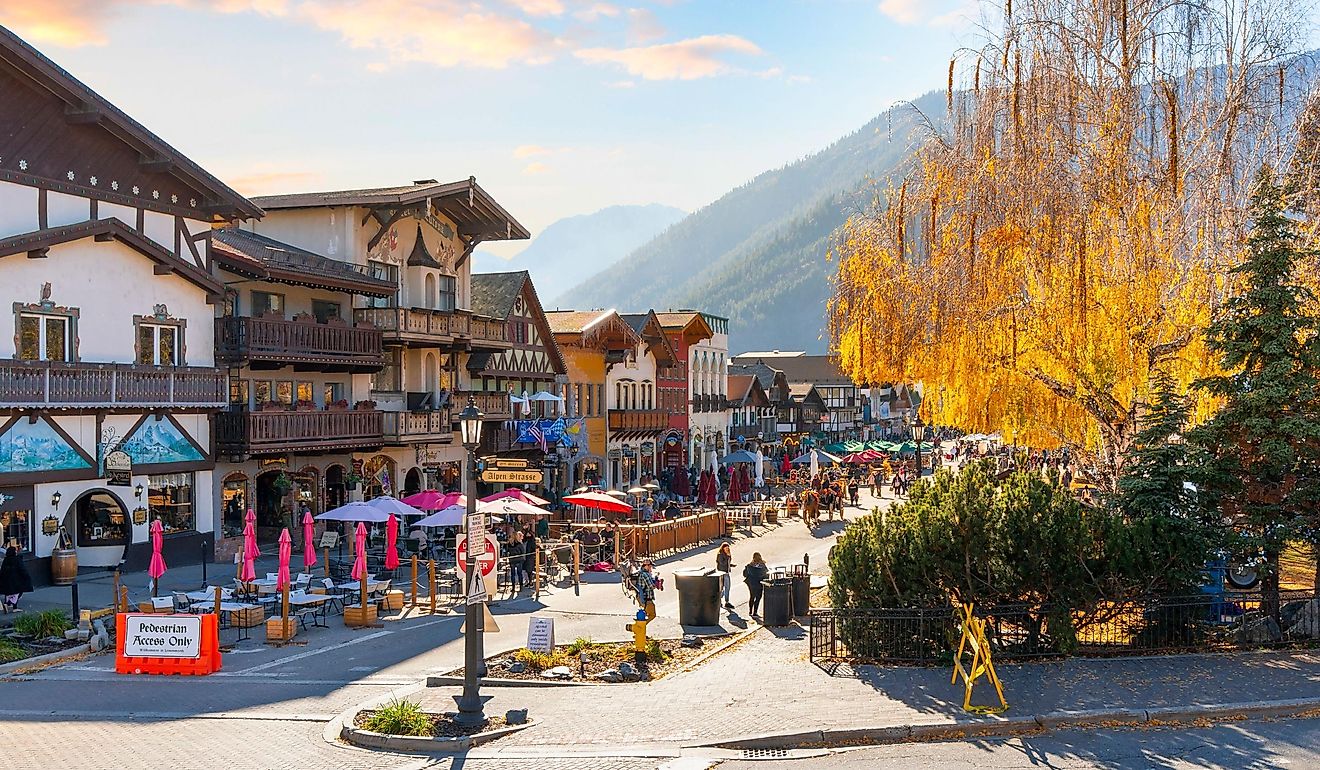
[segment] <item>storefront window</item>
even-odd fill
[[[370,500],[382,495],[392,495],[394,491],[394,482],[395,470],[393,460],[381,454],[368,459],[364,465],[364,491],[365,499]]]
[[[31,487],[25,488],[0,488],[0,536],[2,540],[0,547],[14,546],[21,552],[27,552],[31,546],[31,535],[33,496]]]
[[[247,491],[248,479],[241,474],[224,479],[222,490],[222,537],[237,537],[242,535],[247,507]]]
[[[164,533],[191,531],[196,528],[192,473],[176,473],[178,474],[155,475],[149,476],[150,491],[149,495],[150,519],[161,521]]]
[[[128,544],[128,520],[124,507],[116,497],[105,491],[95,491],[80,497],[73,506],[77,529],[77,546],[111,546]]]

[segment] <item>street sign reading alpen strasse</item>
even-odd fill
[[[544,476],[541,470],[486,470],[481,473],[481,480],[488,483],[525,484],[542,484]]]

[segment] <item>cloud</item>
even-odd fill
[[[614,18],[619,16],[622,12],[618,7],[609,3],[601,2],[596,2],[574,12],[573,16],[579,20],[586,22],[592,22],[602,18]]]
[[[644,8],[632,8],[627,10],[627,16],[629,24],[627,36],[628,41],[633,44],[640,44],[651,43],[666,37],[667,31],[652,11]]]
[[[107,44],[105,29],[107,24],[121,16],[126,11],[145,6],[170,6],[195,8],[223,13],[253,12],[270,16],[283,15],[288,11],[289,0],[42,0],[38,2],[20,2],[0,2],[0,23],[18,31],[33,42],[69,47]]]
[[[962,27],[969,23],[977,5],[977,0],[880,0],[878,8],[881,13],[900,24],[909,25],[923,24],[932,27]]]
[[[631,89],[636,87],[635,81],[627,80],[619,80],[617,81],[613,81],[606,83],[607,87],[615,89]]]
[[[522,159],[552,154],[556,151],[550,148],[538,145],[520,145],[513,150],[513,157],[516,159]]]
[[[510,0],[511,4],[527,15],[535,17],[558,16],[563,14],[565,9],[563,3],[559,0]]]
[[[546,173],[550,171],[550,167],[545,163],[538,161],[534,161],[526,166],[521,172],[525,175],[537,175]]]
[[[729,34],[702,36],[665,44],[615,49],[607,48],[590,48],[574,51],[574,57],[591,63],[620,65],[630,74],[648,80],[691,80],[716,76],[741,71],[724,58],[730,56],[760,56],[763,52],[757,45],[744,38]]]
[[[922,0],[880,0],[879,9],[882,14],[902,24],[916,24],[921,18],[921,10]]]

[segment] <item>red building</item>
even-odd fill
[[[669,414],[669,429],[663,437],[662,465],[667,468],[688,467],[692,461],[686,450],[689,443],[691,390],[689,371],[691,360],[690,346],[713,337],[713,331],[700,313],[695,311],[657,312],[656,316],[677,354],[677,365],[658,370],[657,384]]]

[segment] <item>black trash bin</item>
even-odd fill
[[[792,619],[792,578],[780,573],[763,582],[762,623],[766,626],[775,627],[786,626],[790,624]]]
[[[720,588],[720,573],[712,569],[674,571],[674,582],[679,598],[679,624],[686,626],[718,626],[720,622],[721,593]]]
[[[792,565],[791,572],[792,598],[793,614],[797,616],[804,616],[809,614],[810,604],[810,575],[806,564]]]

